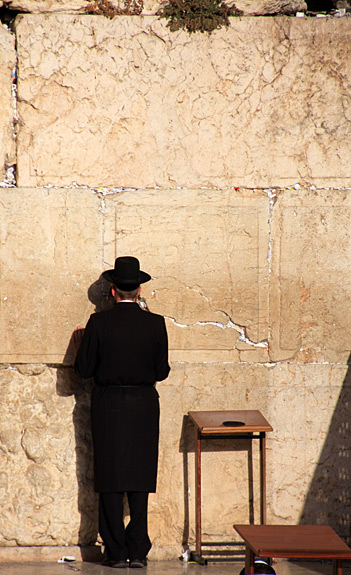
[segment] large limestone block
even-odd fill
[[[302,524],[329,524],[350,543],[349,523],[351,494],[350,489],[351,462],[349,456],[351,444],[349,429],[350,381],[350,365],[322,364],[306,365],[281,363],[270,369],[270,381],[267,396],[267,406],[266,417],[274,428],[274,433],[269,443],[268,464],[268,493],[269,523]]]
[[[67,350],[73,328],[79,323],[86,320],[93,308],[88,298],[87,290],[100,274],[102,266],[100,199],[92,191],[66,190],[47,190],[1,189],[0,194],[0,211],[1,231],[0,254],[1,265],[0,288],[0,329],[1,333],[0,362],[43,362],[54,363],[71,362],[72,356]]]
[[[89,416],[90,412],[88,386],[74,378],[72,369],[50,369],[43,365],[14,366],[0,369],[0,510],[0,546],[60,545],[95,542],[97,526],[96,501],[92,480],[93,476]]]
[[[171,33],[164,22],[152,17],[118,17],[111,21],[101,17],[60,15],[25,15],[17,19],[19,70],[18,92],[20,125],[18,137],[18,181],[20,186],[69,185],[73,182],[91,186],[132,187],[179,186],[208,187],[246,186],[251,187],[284,186],[301,182],[312,182],[318,186],[351,186],[350,147],[351,52],[349,19],[233,18],[230,28],[217,31],[210,36],[206,34]]]
[[[97,540],[97,499],[93,490],[92,451],[89,412],[91,382],[80,381],[70,368],[49,368],[43,365],[14,365],[0,370],[0,546],[88,545]],[[153,545],[151,557],[155,559],[173,559],[179,556],[184,541],[194,542],[195,520],[195,469],[194,458],[195,432],[186,417],[189,410],[228,409],[260,409],[265,415],[268,408],[267,397],[269,369],[263,365],[226,364],[204,365],[186,362],[173,364],[169,378],[158,386],[161,407],[159,468],[157,493],[150,497],[149,527]],[[208,442],[203,454],[203,528],[213,538],[231,541],[234,535],[232,528],[233,518],[239,522],[247,522],[252,515],[257,519],[259,515],[259,444],[255,441],[250,453],[248,442],[241,441],[235,442]],[[249,492],[254,492],[254,502],[249,503]]]
[[[184,358],[200,361],[267,361],[268,307],[268,234],[269,198],[262,193],[230,191],[226,192],[186,191],[109,193],[100,196],[90,190],[10,190],[1,191],[2,226],[1,231],[1,328],[4,335],[0,352],[1,361],[67,363],[72,360],[71,351],[67,349],[72,329],[78,324],[85,325],[90,312],[105,307],[109,285],[103,285],[99,279],[103,267],[113,267],[116,255],[137,254],[144,268],[153,275],[154,280],[144,287],[143,293],[151,310],[166,315],[173,359]]]
[[[0,24],[0,182],[2,182],[6,175],[6,169],[16,163],[15,141],[14,130],[14,102],[12,94],[12,74],[14,70],[16,62],[15,37],[4,26]]]
[[[217,363],[205,364],[184,361],[173,363],[169,378],[158,385],[161,409],[159,473],[157,494],[150,496],[149,525],[153,543],[152,559],[166,559],[179,557],[183,542],[194,543],[195,516],[195,466],[194,459],[195,433],[186,416],[189,410],[259,409],[275,429],[267,435],[267,498],[269,523],[320,523],[332,525],[341,536],[348,536],[350,507],[350,441],[349,426],[350,368],[346,365],[311,364],[307,365],[282,363],[274,366]],[[0,370],[0,546],[65,545],[94,543],[97,536],[97,501],[93,491],[92,460],[89,413],[90,382],[81,382],[69,368],[49,368],[43,365],[14,365]],[[207,442],[203,452],[203,528],[207,540],[230,541],[234,538],[232,527],[233,522],[246,523],[252,518],[259,521],[259,489],[258,444],[254,442],[251,455],[246,442]],[[249,504],[249,494],[254,502]]]
[[[270,359],[274,361],[288,359],[299,362],[330,362],[347,363],[350,352],[350,291],[351,241],[350,236],[351,196],[350,191],[327,190],[313,191],[303,191],[287,191],[278,197],[272,216],[272,268],[270,304],[271,331],[270,348]]]
[[[144,286],[142,291],[150,310],[166,316],[172,359],[196,358],[200,361],[267,361],[268,305],[269,198],[264,193],[248,191],[224,191],[169,190],[109,193],[105,197],[105,265],[113,268],[115,256],[136,253],[143,268],[153,276],[153,280]]]

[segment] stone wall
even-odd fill
[[[161,430],[158,492],[150,498],[150,527],[153,559],[175,558],[194,538],[194,431],[187,418],[188,410],[259,409],[275,429],[268,437],[268,523],[328,523],[348,542],[350,535],[349,389],[351,248],[350,91],[351,78],[350,19],[233,18],[230,28],[207,35],[170,34],[164,23],[151,16],[114,18],[63,14],[18,15],[14,32],[0,28],[0,160],[3,182],[0,192],[0,327],[0,559],[61,557],[63,546],[93,546],[97,540],[96,499],[92,485],[89,398],[92,382],[82,382],[73,374],[70,335],[76,324],[84,325],[91,312],[108,306],[108,287],[100,277],[118,255],[136,254],[153,279],[142,291],[150,309],[167,317],[172,374],[158,386],[161,404]],[[258,450],[244,443],[211,443],[203,455],[203,532],[206,540],[234,540],[232,524],[259,520]],[[8,182],[8,167],[17,165],[17,185]],[[11,86],[17,60],[17,93]]]
[[[28,13],[67,13],[84,14],[89,8],[93,4],[93,0],[0,0],[0,8],[3,6],[10,10]],[[236,0],[235,5],[242,13],[243,15],[294,14],[299,11],[304,11],[308,8],[305,0]],[[141,4],[142,10],[142,14],[155,14],[158,9],[162,4],[164,0],[143,0]],[[121,10],[125,9],[127,3],[123,0],[110,0],[109,4]],[[343,0],[343,7],[349,6],[349,0]],[[227,5],[232,5],[234,1],[230,0]],[[332,0],[332,5],[336,4],[337,0]],[[135,5],[132,1],[131,6]]]
[[[349,40],[350,18],[325,20],[288,18],[233,19],[230,29],[222,29],[213,35],[201,34],[191,37],[186,32],[170,33],[164,22],[152,17],[120,17],[110,21],[103,17],[60,15],[28,15],[17,18],[16,30],[19,64],[18,91],[18,109],[19,121],[17,166],[19,186],[68,186],[75,182],[80,185],[116,187],[198,187],[223,188],[235,186],[257,187],[288,186],[298,182],[324,186],[350,187],[350,110],[351,46]]]

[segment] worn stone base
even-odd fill
[[[78,560],[93,562],[97,562],[102,559],[101,547],[97,545],[95,546],[62,546],[18,547],[0,547],[0,562],[46,562],[58,561],[61,557],[68,556],[74,556]]]

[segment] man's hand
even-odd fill
[[[72,334],[71,338],[74,357],[76,357],[84,334],[84,328],[78,327],[76,327]]]

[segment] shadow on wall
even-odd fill
[[[93,384],[91,380],[83,381],[75,375],[71,368],[59,368],[57,371],[57,378],[56,391],[59,396],[69,396],[74,395],[75,401],[75,406],[73,412],[73,423],[75,438],[76,464],[76,472],[78,487],[78,510],[81,516],[78,536],[78,545],[83,547],[95,544],[97,538],[98,526],[98,495],[94,492],[93,471],[93,457],[91,433],[90,418],[90,397]],[[85,559],[84,554],[82,549],[82,558]]]
[[[330,525],[336,532],[349,546],[351,542],[351,419],[350,414],[351,392],[351,354],[348,361],[349,366],[335,408],[328,432],[306,499],[300,522],[302,524],[321,524]]]
[[[94,385],[93,380],[82,380],[76,375],[71,367],[62,367],[57,370],[57,378],[56,391],[59,396],[75,396],[75,406],[73,412],[73,423],[75,438],[76,464],[76,472],[78,487],[78,510],[81,516],[78,537],[78,543],[82,548],[82,559],[87,561],[99,559],[100,548],[95,546],[98,533],[98,495],[94,490],[93,454],[90,417],[90,403],[91,391]],[[106,284],[101,277],[88,288],[88,298],[95,307],[95,312],[101,311],[112,305],[106,288]],[[73,365],[72,345],[70,340],[67,348],[64,360],[64,365]]]

